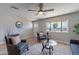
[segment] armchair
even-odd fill
[[[14,45],[11,38],[7,38],[7,36],[5,36],[6,43],[7,47],[8,54],[11,55],[20,55],[24,52],[28,51],[29,50],[27,41],[25,40],[21,40],[21,42],[20,42],[16,45]]]
[[[48,32],[47,34],[39,33],[37,31],[37,38],[39,42],[42,40],[47,39]]]

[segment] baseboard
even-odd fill
[[[4,42],[0,42],[0,45],[5,44],[7,43]]]

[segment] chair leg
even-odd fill
[[[44,46],[42,49],[43,52],[44,48]]]
[[[27,49],[28,50],[29,50],[28,46]]]

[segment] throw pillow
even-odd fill
[[[15,37],[11,37],[13,44],[16,45],[21,42],[20,36],[13,36]]]

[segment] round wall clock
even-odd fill
[[[17,21],[15,25],[17,28],[22,28],[23,27],[23,23],[19,21]]]

